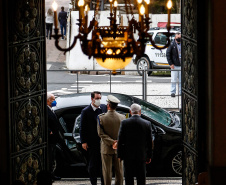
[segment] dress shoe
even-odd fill
[[[175,97],[175,94],[173,93],[172,92],[171,97]]]
[[[55,180],[61,180],[61,177],[55,176],[53,176],[52,179]]]

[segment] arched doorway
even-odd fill
[[[45,69],[46,63],[45,59],[44,0],[10,0],[6,1],[0,1],[1,16],[0,27],[0,59],[1,64],[0,73],[1,94],[0,98],[1,102],[0,111],[1,118],[0,131],[0,140],[1,144],[0,163],[1,181],[4,184],[9,184],[17,178],[25,178],[28,184],[34,184],[35,175],[37,171],[47,168],[46,135],[46,76]],[[226,16],[225,8],[225,4],[223,0],[202,2],[197,0],[182,0],[182,18],[183,62],[184,60],[183,69],[182,86],[183,94],[182,98],[183,104],[183,141],[184,147],[183,168],[183,184],[195,184],[198,180],[198,173],[209,170],[208,171],[212,184],[225,184],[226,160],[225,156],[226,146],[224,135],[225,125],[225,115],[224,103],[226,102],[224,92],[226,91],[224,70],[226,67],[224,56],[226,48],[225,44],[221,44],[226,37],[224,31],[226,27],[225,23],[220,24],[219,20],[225,20]]]

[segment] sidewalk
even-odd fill
[[[58,50],[55,45],[55,40],[54,38],[50,39],[52,40],[46,39],[46,55],[47,65],[50,62],[59,62],[63,64],[64,65],[65,65],[66,57],[63,52]],[[60,46],[64,48],[65,46],[66,48],[66,40],[60,40],[59,42]]]
[[[182,178],[178,177],[148,177],[146,180],[146,185],[182,185]],[[52,184],[55,185],[63,185],[61,184],[68,185],[90,185],[90,183],[89,179],[86,178],[82,179],[79,178],[75,179],[62,179],[61,181],[57,181]],[[100,181],[99,179],[97,184],[100,185]],[[114,185],[114,179],[112,182],[112,185]],[[125,185],[125,180],[124,183]],[[134,184],[136,185],[136,183]]]

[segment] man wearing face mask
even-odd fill
[[[176,91],[176,83],[178,78],[179,80],[179,95],[181,95],[181,35],[179,32],[175,34],[175,39],[170,45],[167,49],[166,54],[167,59],[171,69],[171,97],[175,97]],[[178,71],[175,71],[176,70]]]
[[[89,159],[88,170],[90,176],[90,180],[92,185],[96,185],[97,183],[97,178],[100,174],[101,176],[101,184],[103,185],[104,184],[102,174],[101,165],[100,144],[100,139],[97,132],[97,116],[100,114],[107,112],[107,106],[103,104],[100,103],[101,97],[101,93],[97,91],[95,91],[91,93],[91,104],[83,109],[81,113],[80,137],[82,145],[82,148],[88,152]]]
[[[55,180],[60,180],[61,178],[54,175],[55,164],[56,152],[56,144],[59,140],[59,126],[58,120],[53,110],[52,111],[52,107],[56,106],[55,96],[53,94],[49,93],[47,93],[47,102],[48,120],[48,132],[49,150],[49,168],[52,175],[52,179]]]

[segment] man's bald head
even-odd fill
[[[55,99],[55,97],[52,93],[48,93],[47,91],[47,106],[48,104],[51,108],[52,107],[52,103]]]
[[[132,115],[137,114],[139,114],[140,116],[141,112],[141,106],[138,104],[135,103],[131,105],[130,110],[130,111]]]

